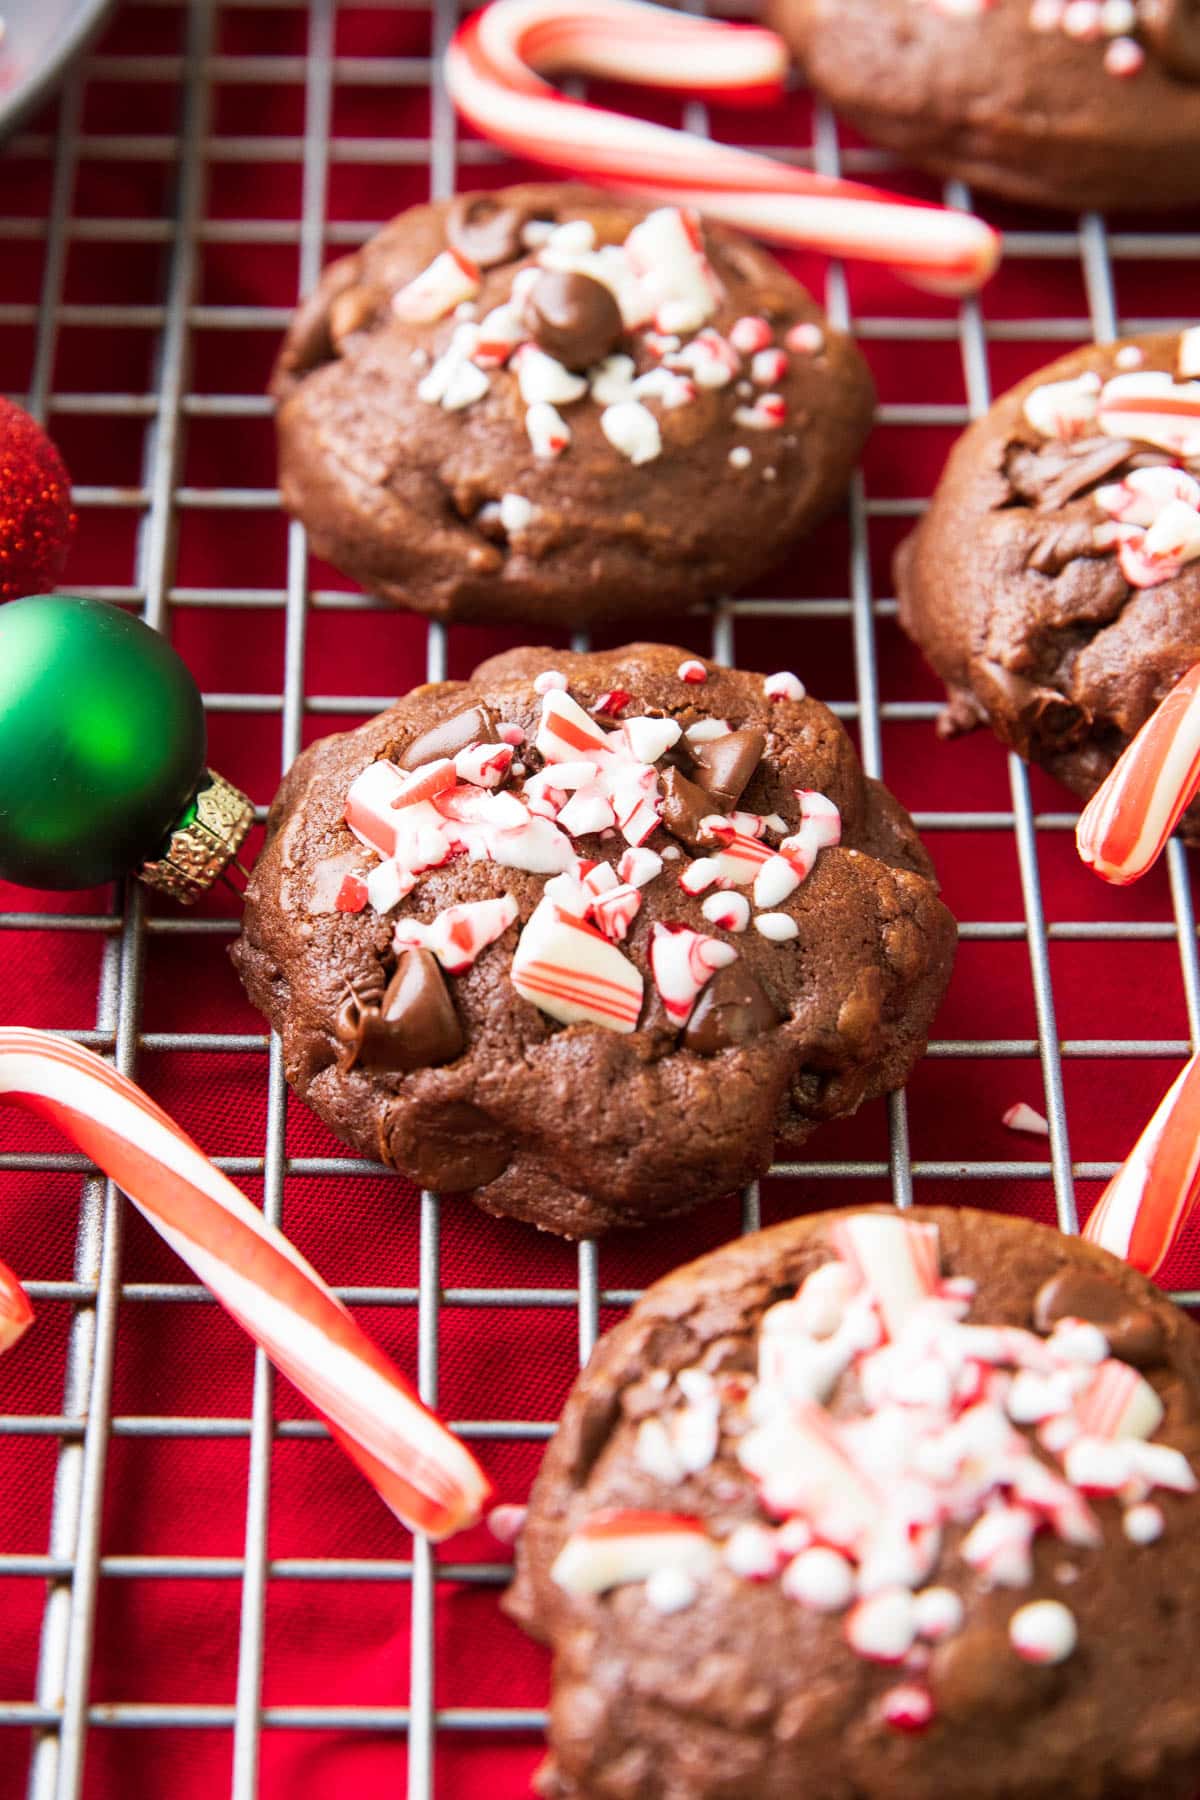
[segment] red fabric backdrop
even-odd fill
[[[73,306],[153,307],[162,300],[172,247],[167,232],[138,235],[103,222],[171,218],[182,86],[175,62],[135,82],[123,57],[182,53],[187,12],[172,3],[120,7],[88,73],[64,278],[49,424],[81,486],[140,486],[149,418],[68,397],[153,393],[160,320],[108,322]],[[1005,1132],[1000,1115],[1016,1098],[1042,1105],[1027,947],[1017,931],[965,942],[936,1031],[940,1040],[1018,1039],[1013,1054],[936,1056],[918,1069],[908,1093],[913,1155],[950,1168],[918,1179],[918,1197],[1055,1216],[1044,1141]],[[208,693],[233,697],[211,713],[211,760],[264,804],[280,774],[280,712],[236,697],[277,693],[283,677],[286,525],[277,509],[195,506],[177,509],[170,634]],[[289,305],[297,292],[297,244],[225,229],[239,220],[297,220],[302,176],[295,145],[221,155],[224,138],[292,139],[304,129],[302,66],[271,82],[248,77],[244,56],[304,56],[307,13],[286,5],[224,7],[217,14],[208,181],[195,301],[205,309]],[[453,1420],[554,1420],[577,1366],[574,1250],[451,1202],[444,1208],[442,1274],[448,1289],[559,1288],[568,1303],[550,1308],[446,1303],[441,1322],[441,1406]],[[1186,1038],[1187,1022],[1166,872],[1125,893],[1104,889],[1076,863],[1070,833],[1047,823],[1037,837],[1060,1033],[1065,1040]],[[276,1575],[267,1589],[265,1705],[406,1705],[409,1691],[408,1583],[320,1582]],[[93,1702],[233,1703],[241,1590],[236,1578],[170,1579],[102,1575],[91,1691]],[[871,502],[927,496],[956,429],[915,409],[966,401],[954,310],[875,271],[851,271],[850,300],[888,409],[864,457]],[[115,1436],[108,1459],[103,1556],[243,1555],[248,1451],[245,1437]],[[249,1343],[214,1306],[130,1300],[120,1310],[113,1411],[118,1418],[249,1417],[253,1362]],[[336,65],[327,213],[331,222],[379,221],[428,192],[421,141],[431,128],[428,90]],[[287,1177],[285,1227],[332,1283],[417,1286],[418,1210],[407,1183],[370,1175]],[[329,1441],[283,1438],[273,1445],[268,1542],[271,1558],[407,1558],[409,1541]],[[996,390],[1047,358],[1030,319],[1058,319],[1062,347],[1088,335],[1088,298],[1071,223],[994,207],[989,216],[1022,236],[983,300]],[[53,897],[0,887],[0,909],[44,913],[44,928],[0,931],[0,1019],[88,1031],[96,1026],[102,937],[56,926],[59,917],[108,911],[111,893]],[[51,107],[5,153],[0,288],[0,388],[21,397],[30,382],[44,272],[56,114]],[[497,1586],[446,1578],[436,1588],[436,1685],[440,1708],[543,1705],[549,1666],[497,1611]],[[149,1045],[138,1056],[139,1079],[212,1153],[258,1158],[265,1142],[266,1049],[182,1051]],[[336,696],[395,693],[424,676],[424,626],[399,614],[318,608],[309,616],[305,686],[327,704],[305,714],[305,741],[355,720]],[[84,1777],[88,1800],[227,1791],[230,1730],[93,1727]],[[271,1800],[402,1792],[407,1754],[400,1734],[288,1728],[263,1731],[260,1792]],[[888,716],[882,729],[885,774],[914,810],[1012,813],[1006,758],[988,737],[940,746],[928,719]],[[226,959],[227,936],[150,935],[146,960],[142,1032],[260,1033]],[[1177,1066],[1177,1059],[1069,1054],[1064,1068],[1074,1158],[1086,1164],[1120,1158]],[[70,1280],[80,1180],[74,1174],[0,1171],[0,1252],[31,1280]],[[768,609],[737,622],[738,661],[753,668],[794,667],[823,699],[855,699],[854,637],[845,607],[779,619]],[[1015,837],[1006,823],[929,833],[948,902],[962,921],[1023,920]],[[186,409],[179,484],[271,489],[274,477],[270,420]],[[0,1438],[0,1556],[45,1554],[57,1439],[18,1431]],[[540,1751],[535,1734],[439,1732],[436,1794],[510,1800],[525,1793]],[[605,1244],[599,1264],[605,1290],[635,1288],[737,1230],[736,1200],[688,1220]],[[29,1337],[0,1364],[0,1415],[60,1413],[70,1303],[45,1300]],[[261,395],[278,335],[276,329],[220,329],[202,312],[190,333],[191,395]],[[139,505],[85,504],[67,583],[119,588],[136,582]],[[32,1701],[46,1583],[0,1566],[0,1700]],[[420,7],[344,7],[336,20],[339,58],[429,56],[432,18]],[[764,596],[844,599],[848,592],[849,522],[836,516],[759,590]],[[1117,304],[1125,320],[1183,317],[1195,294],[1195,265],[1122,256],[1116,266]],[[817,1169],[802,1180],[765,1183],[763,1216],[888,1195],[886,1181],[834,1179]],[[876,626],[884,702],[936,699],[935,684],[885,608]],[[771,114],[713,116],[718,135],[768,144],[810,144],[811,106],[802,94]],[[814,1160],[887,1157],[886,1109],[878,1103],[813,1142]],[[525,1497],[540,1446],[499,1436],[478,1446],[502,1500]],[[131,1214],[122,1263],[125,1282],[189,1279],[155,1235]],[[363,1308],[363,1322],[407,1368],[416,1367],[416,1307]],[[890,596],[889,556],[907,522],[884,511],[868,521],[873,593]],[[0,1794],[24,1792],[31,1733],[0,1729]],[[325,1129],[293,1102],[286,1126],[290,1157],[337,1153]],[[451,674],[517,637],[464,627],[450,634]],[[0,1153],[59,1149],[40,1124],[0,1113]],[[1073,921],[1140,921],[1151,929],[1131,942],[1052,934]],[[440,1564],[504,1560],[482,1528],[438,1552]],[[643,628],[706,651],[708,622],[664,615]],[[262,603],[238,612],[196,602],[194,590],[260,589]],[[954,1173],[958,1160],[1007,1159],[1028,1173],[977,1181]],[[528,173],[476,158],[459,171],[462,185]],[[1068,810],[1070,797],[1035,773],[1034,802],[1046,814]],[[1168,1273],[1176,1286],[1200,1285],[1200,1252],[1181,1251]],[[160,152],[132,158],[121,141],[130,131],[158,137]],[[797,272],[821,293],[826,273],[818,257],[793,258]],[[222,891],[197,909],[211,919],[233,919],[234,900]],[[277,1416],[307,1416],[290,1387],[278,1383]],[[312,585],[327,592],[347,585],[318,565]],[[680,120],[671,100],[653,101],[655,117]],[[1084,1214],[1101,1184],[1078,1180]],[[379,156],[353,140],[388,141]]]

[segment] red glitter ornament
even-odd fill
[[[76,516],[71,507],[69,475],[57,448],[25,410],[0,397],[0,601],[50,591],[61,577],[76,526]]]

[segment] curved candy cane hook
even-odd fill
[[[725,104],[758,104],[779,95],[788,55],[781,39],[767,30],[688,17],[636,0],[497,0],[462,23],[446,55],[446,83],[458,109],[478,130],[513,152],[613,187],[683,205],[777,242],[891,265],[919,286],[948,294],[973,291],[991,275],[1000,257],[999,238],[972,215],[895,198],[877,189],[800,170],[772,159],[575,101],[555,91],[536,71],[573,71],[718,98]]]

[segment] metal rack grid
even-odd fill
[[[260,1733],[280,1726],[404,1732],[409,1800],[433,1794],[439,1733],[537,1730],[543,1714],[520,1708],[437,1708],[432,1650],[437,1579],[501,1585],[503,1565],[438,1563],[419,1538],[410,1559],[267,1559],[269,1460],[273,1439],[321,1436],[316,1423],[273,1420],[272,1370],[258,1352],[249,1418],[113,1417],[111,1390],[120,1307],[204,1300],[204,1289],[179,1283],[121,1282],[122,1199],[81,1157],[13,1152],[0,1157],[0,1171],[69,1171],[82,1177],[74,1279],[28,1282],[32,1298],[72,1305],[60,1412],[0,1418],[0,1434],[46,1434],[58,1443],[50,1541],[45,1555],[0,1554],[0,1573],[47,1582],[34,1699],[0,1703],[0,1724],[32,1731],[29,1800],[76,1800],[83,1791],[87,1730],[208,1726],[232,1731],[232,1796],[257,1795]],[[227,57],[217,53],[213,0],[189,0],[184,54],[94,56],[68,79],[55,136],[25,133],[13,150],[51,167],[49,216],[0,218],[0,240],[43,242],[39,304],[0,304],[0,325],[38,325],[25,402],[36,415],[141,416],[151,422],[138,486],[77,488],[80,508],[133,508],[138,518],[135,582],[82,590],[138,608],[149,624],[164,629],[173,605],[284,610],[284,680],[279,693],[208,693],[209,712],[278,716],[281,770],[299,750],[305,716],[379,710],[390,697],[305,692],[305,642],[310,611],[371,609],[373,602],[337,591],[309,591],[304,531],[290,524],[282,589],[184,588],[175,582],[176,525],[186,513],[275,509],[272,489],[188,486],[180,479],[189,420],[265,416],[266,399],[192,393],[189,378],[192,333],[282,328],[285,307],[205,305],[197,297],[199,247],[214,243],[299,245],[300,289],[311,286],[328,247],[358,244],[378,222],[325,221],[327,182],[334,163],[426,164],[433,198],[452,192],[457,168],[497,160],[489,146],[457,143],[452,109],[433,76],[458,14],[454,0],[434,0],[431,59],[334,56],[335,0],[308,0],[308,56]],[[1177,841],[1168,850],[1172,921],[1046,920],[1039,869],[1039,834],[1070,831],[1073,812],[1035,812],[1025,767],[1009,757],[1010,808],[987,812],[917,811],[918,825],[935,835],[966,830],[1013,834],[1024,908],[1020,920],[963,922],[963,940],[1027,944],[1038,1037],[936,1041],[929,1052],[938,1058],[1039,1056],[1050,1132],[1047,1159],[912,1160],[904,1095],[890,1100],[888,1160],[820,1160],[802,1164],[812,1182],[885,1178],[898,1205],[911,1204],[915,1181],[1050,1178],[1061,1228],[1077,1229],[1074,1181],[1107,1177],[1111,1162],[1072,1162],[1063,1075],[1066,1058],[1184,1056],[1200,1037],[1200,963],[1185,857]],[[1009,256],[1080,263],[1088,315],[988,320],[980,302],[964,302],[956,318],[852,317],[846,274],[831,264],[824,299],[831,318],[866,340],[959,345],[968,406],[887,405],[883,424],[959,426],[989,404],[988,341],[1057,343],[1118,332],[1114,269],[1123,262],[1196,258],[1200,233],[1109,231],[1096,215],[1052,229],[1009,232]],[[241,1583],[238,1686],[232,1705],[89,1704],[89,1679],[99,1582],[145,1575],[182,1579],[200,1574]],[[409,1587],[413,1657],[408,1705],[393,1707],[262,1706],[267,1580],[379,1581]],[[215,1158],[231,1175],[262,1175],[267,1216],[281,1219],[284,1177],[367,1173],[356,1158],[286,1156],[284,1082],[278,1042],[258,1035],[143,1032],[140,1021],[146,945],[153,936],[232,932],[223,920],[149,916],[136,883],[104,915],[54,917],[53,926],[104,940],[94,1028],[73,1033],[132,1074],[139,1051],[237,1052],[264,1058],[269,1117],[262,1155]],[[246,1439],[249,1468],[244,1554],[235,1558],[101,1556],[101,1501],[112,1438],[171,1435]],[[713,655],[732,662],[739,619],[845,620],[852,634],[855,693],[833,709],[857,727],[866,772],[882,773],[885,723],[933,719],[936,704],[909,700],[881,703],[875,625],[895,615],[895,601],[872,595],[867,533],[870,520],[918,514],[921,500],[872,499],[860,475],[849,496],[851,543],[845,594],[819,599],[727,600],[713,616]],[[1119,943],[1139,938],[1176,940],[1189,1038],[1058,1039],[1050,953],[1053,940]],[[602,1285],[598,1247],[582,1243],[573,1288],[441,1287],[438,1197],[421,1196],[419,1285],[340,1288],[348,1303],[416,1308],[421,1393],[437,1402],[440,1307],[575,1307],[581,1360],[596,1341],[601,1305],[626,1306],[635,1292]],[[60,329],[135,325],[158,334],[153,391],[105,394],[57,392],[52,380]],[[72,244],[162,244],[169,274],[161,304],[109,307],[65,302],[63,281]],[[175,211],[171,220],[72,217],[76,171],[97,155],[175,165]],[[301,168],[300,216],[294,220],[209,220],[204,204],[208,167],[247,157]],[[331,130],[334,86],[384,82],[432,88],[428,139],[340,138]],[[179,137],[90,135],[84,125],[85,88],[94,76],[173,86],[180,100]],[[303,135],[247,139],[210,133],[210,98],[215,82],[303,82]],[[885,170],[890,159],[870,150],[841,151],[832,115],[818,106],[811,149],[783,151],[829,174]],[[457,1421],[468,1439],[545,1439],[550,1421]],[[426,633],[428,680],[445,676],[448,648],[444,629],[408,620],[407,630]],[[3,934],[35,933],[49,922],[34,912],[0,914]],[[743,1196],[743,1227],[758,1223],[759,1193]],[[1122,318],[1125,330],[1187,321]],[[705,108],[691,105],[686,123],[704,130]],[[256,0],[296,12],[305,0]],[[951,183],[946,198],[967,205],[967,191]],[[416,6],[416,0],[369,0],[370,5]],[[152,0],[174,10],[188,0]]]

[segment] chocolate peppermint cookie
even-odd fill
[[[1021,200],[1052,206],[1157,209],[1200,200],[1200,9],[1195,0],[772,0],[769,16],[789,42],[809,79],[859,130],[917,164]]]
[[[1080,796],[1090,796],[1163,696],[1200,656],[1200,483],[1189,470],[1200,472],[1200,331],[1137,338],[1068,355],[1006,394],[955,446],[926,518],[899,551],[895,568],[902,623],[946,683],[950,702],[939,727],[946,736],[987,722],[1003,742],[1048,769]],[[1180,828],[1193,841],[1200,837],[1200,807],[1193,807]]]
[[[733,232],[671,207],[652,212],[579,186],[526,185],[407,211],[358,252],[331,265],[297,315],[275,369],[282,501],[308,528],[315,550],[378,595],[441,618],[584,624],[659,608],[665,591],[682,607],[753,579],[840,497],[872,419],[873,385],[860,354],[771,256]]]
[[[962,1208],[813,1215],[739,1241],[661,1280],[597,1348],[572,1393],[533,1490],[507,1609],[554,1652],[549,1758],[537,1783],[546,1800],[1090,1800],[1192,1800],[1200,1780],[1200,1704],[1194,1684],[1200,1645],[1200,1340],[1192,1323],[1142,1277],[1104,1252],[1035,1224]]]
[[[816,1125],[902,1083],[920,1053],[950,970],[955,933],[908,815],[880,784],[865,780],[844,729],[788,672],[765,677],[722,668],[665,646],[636,645],[605,654],[517,650],[482,665],[471,681],[420,687],[370,724],[307,749],[283,783],[247,896],[243,936],[233,955],[252,999],[282,1033],[288,1079],[341,1137],[427,1186],[472,1191],[481,1206],[573,1237],[685,1210],[763,1173],[777,1138],[797,1146]]]

